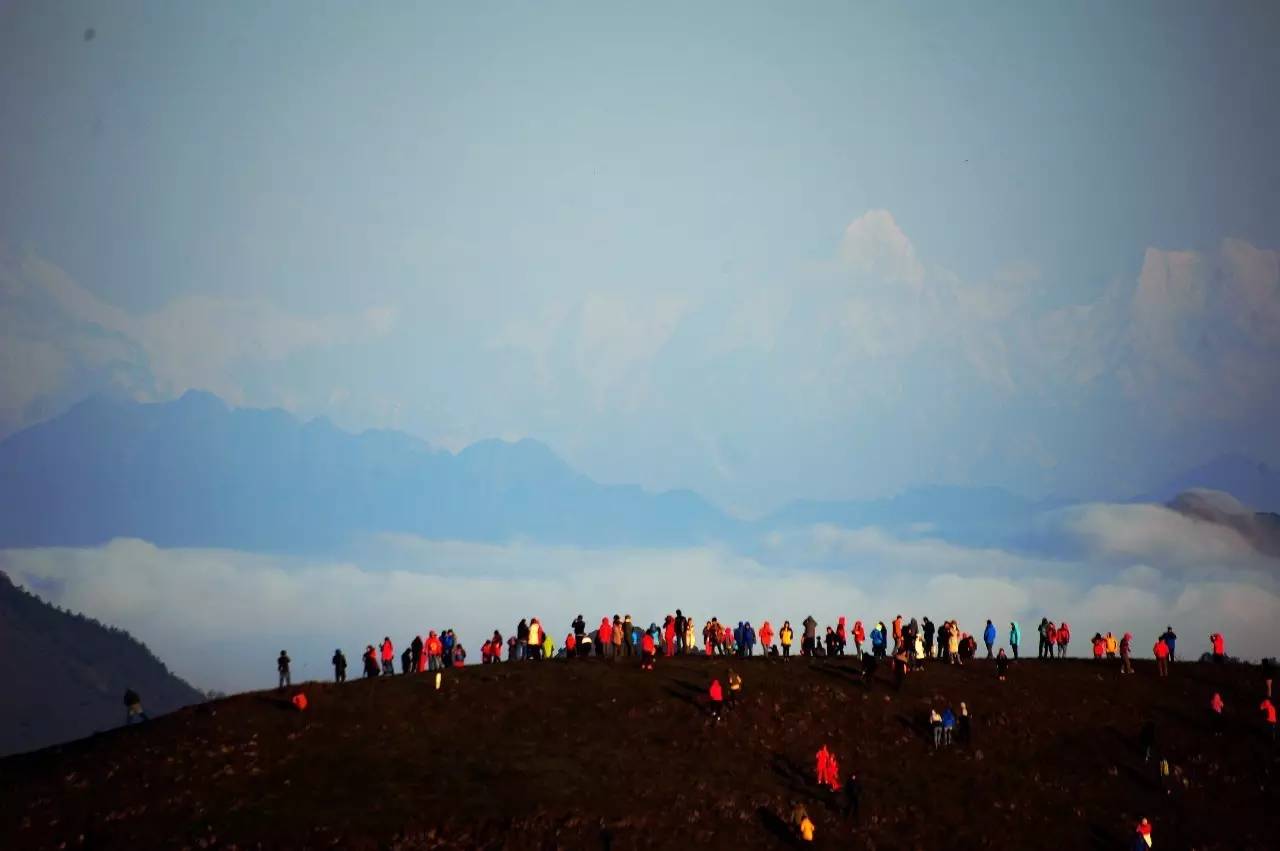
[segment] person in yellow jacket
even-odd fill
[[[796,803],[791,815],[791,821],[793,826],[797,833],[804,842],[812,842],[814,838],[815,828],[813,823],[808,814],[806,809],[802,803]]]
[[[529,658],[534,659],[539,658],[541,653],[543,633],[540,624],[536,618],[532,618],[529,624],[527,644],[529,653],[528,654]]]
[[[544,633],[544,638],[542,646],[543,656],[541,657],[545,660],[552,659],[554,654],[554,644],[549,634]]]
[[[779,633],[779,639],[782,650],[782,654],[785,659],[789,656],[793,638],[793,631],[788,619],[784,623]]]
[[[1107,655],[1109,659],[1114,659],[1118,650],[1118,641],[1112,632],[1108,632],[1105,637],[1105,647]]]
[[[742,677],[731,668],[728,673],[727,679],[729,687],[729,706],[735,706],[741,694],[742,684]]]

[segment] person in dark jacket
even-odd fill
[[[380,674],[377,652],[373,645],[368,645],[362,657],[364,673],[364,678],[377,678]]]
[[[957,718],[956,733],[956,739],[959,744],[967,745],[971,743],[972,739],[972,720],[967,708],[967,704],[961,701],[959,714]]]
[[[997,636],[997,631],[990,619],[988,619],[983,634],[983,638],[986,648],[986,658],[993,658],[993,646]]]
[[[410,667],[412,660],[412,651],[410,647],[406,647],[401,654],[401,663],[402,673],[407,675],[410,671]]]
[[[1176,643],[1177,637],[1171,625],[1168,625],[1165,632],[1159,638],[1165,642],[1169,652],[1168,657],[1168,662],[1174,662],[1176,659]]]
[[[685,641],[687,621],[680,608],[676,609],[674,624],[675,630],[675,649],[677,653],[682,655],[688,651]]]
[[[928,617],[924,617],[922,622],[923,628],[923,636],[925,652],[931,659],[934,655],[934,647],[935,625]]]
[[[347,661],[341,649],[336,649],[332,659],[332,663],[334,668],[335,683],[342,683],[346,681],[346,677]]]
[[[860,779],[856,773],[850,773],[844,788],[845,799],[844,806],[844,815],[847,820],[856,824],[859,818],[862,789]]]
[[[291,685],[290,668],[290,659],[285,650],[281,650],[277,663],[279,678],[279,689],[283,689],[287,686]]]
[[[1152,757],[1156,741],[1156,730],[1155,723],[1153,719],[1148,718],[1144,723],[1140,731],[1139,738],[1139,746],[1143,753],[1144,762],[1148,762]]]
[[[124,694],[123,702],[126,708],[126,726],[136,723],[141,723],[149,720],[148,716],[143,710],[141,699],[137,692],[128,688]]]
[[[1000,648],[997,656],[995,662],[996,671],[998,680],[1002,682],[1007,679],[1009,664],[1009,659],[1003,648]]]
[[[421,636],[415,636],[410,646],[411,656],[411,664],[410,671],[415,672],[422,670],[421,660],[424,646]],[[495,649],[499,654],[501,650],[501,641],[499,640],[498,645]]]

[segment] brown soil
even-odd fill
[[[656,672],[644,674],[634,662],[508,663],[447,672],[438,692],[428,674],[343,685],[305,683],[310,709],[298,713],[281,693],[250,693],[178,711],[155,722],[0,761],[0,845],[6,848],[705,848],[785,847],[795,843],[785,822],[795,801],[804,803],[817,826],[816,848],[1128,848],[1138,818],[1151,818],[1157,848],[1272,848],[1280,820],[1277,748],[1266,739],[1260,719],[1261,681],[1258,667],[1181,664],[1162,682],[1147,662],[1131,677],[1119,677],[1114,663],[1022,661],[1002,685],[987,661],[911,675],[899,693],[882,677],[865,688],[848,661],[733,662],[744,678],[744,699],[719,725],[709,719],[704,694],[712,676],[726,677],[726,660],[659,660]],[[844,776],[856,769],[863,783],[861,818],[855,825],[840,813],[844,799],[814,785],[814,754],[825,743],[836,753]],[[974,716],[973,743],[933,752],[927,710],[963,702]],[[1156,760],[1144,764],[1137,737],[1147,716],[1157,723],[1157,748],[1184,778],[1162,789]],[[1211,736],[1207,706],[1216,689],[1228,703],[1226,732]]]

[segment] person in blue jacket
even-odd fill
[[[1019,627],[1016,622],[1010,622],[1010,635],[1009,639],[1014,659],[1018,659],[1018,651],[1021,635]]]
[[[1170,662],[1175,661],[1175,647],[1177,637],[1171,625],[1166,627],[1166,632],[1160,636],[1160,640],[1164,641],[1168,648],[1169,653],[1168,658]]]
[[[984,630],[983,637],[986,648],[986,658],[993,658],[993,645],[997,637],[997,631],[990,619],[988,619]]]
[[[884,656],[885,640],[884,632],[878,624],[872,630],[870,634],[872,653],[874,657],[879,658]]]
[[[953,737],[956,720],[954,713],[950,707],[947,707],[942,714],[943,740],[945,745],[950,746],[953,742]]]

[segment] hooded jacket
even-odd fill
[[[994,644],[997,636],[997,632],[993,624],[989,620],[983,634],[984,642],[989,645]]]
[[[853,635],[855,642],[860,644],[864,642],[866,638],[864,628],[862,623],[860,620],[856,620],[853,629]]]
[[[761,642],[764,646],[771,646],[773,639],[773,630],[770,623],[767,619],[762,625],[759,631],[759,635]]]
[[[1020,645],[1021,641],[1021,635],[1019,625],[1015,622],[1011,622],[1010,627],[1010,645]]]

